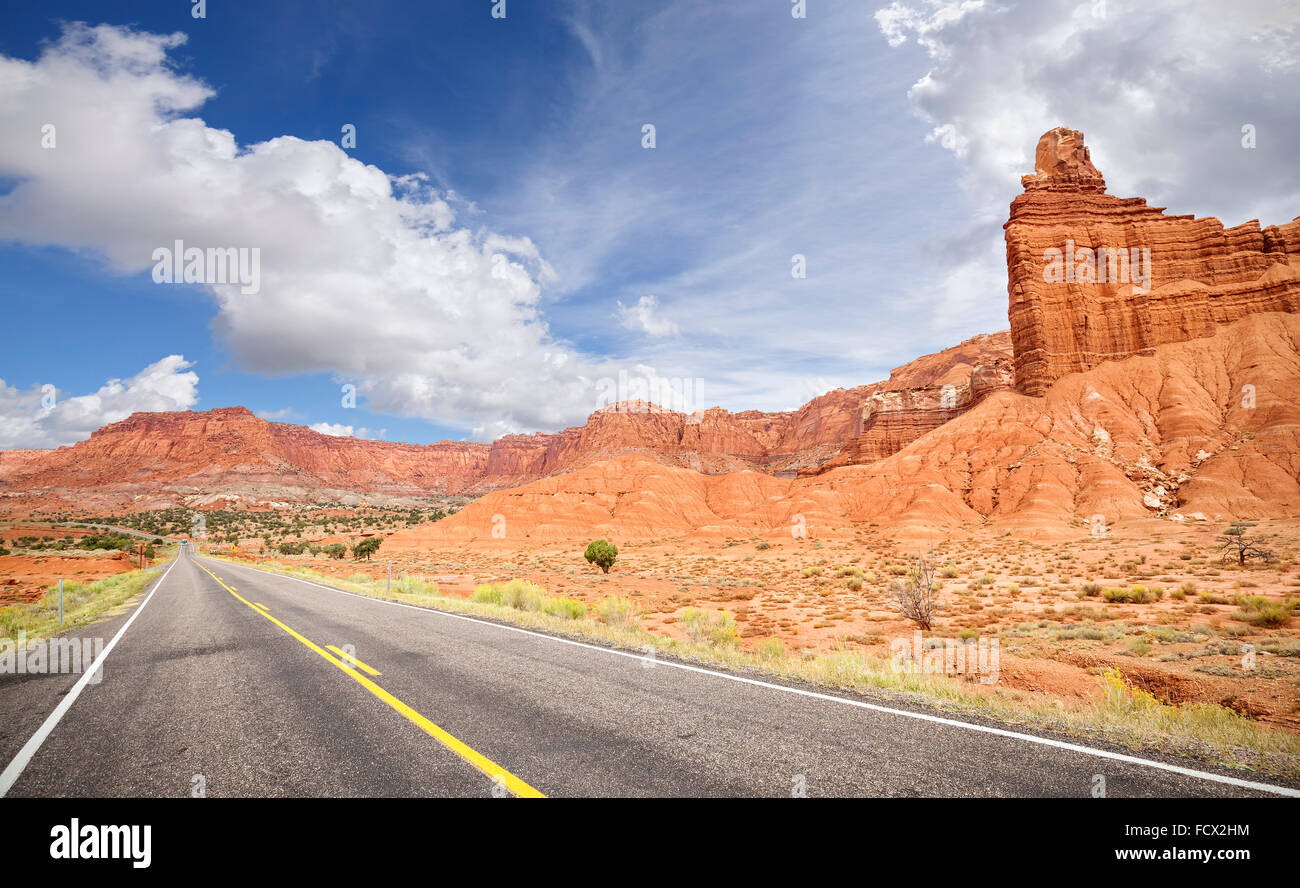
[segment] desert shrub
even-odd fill
[[[1118,670],[1112,667],[1104,670],[1098,678],[1104,694],[1105,708],[1115,714],[1120,715],[1137,712],[1150,712],[1160,710],[1164,705],[1147,690],[1135,686]]]
[[[596,604],[595,610],[597,618],[602,622],[612,627],[622,629],[634,629],[639,625],[641,617],[640,609],[630,598],[614,595],[609,595]]]
[[[1290,612],[1288,608],[1280,603],[1264,602],[1265,603],[1249,608],[1243,608],[1233,613],[1232,619],[1238,620],[1262,627],[1274,627],[1284,625],[1290,617]]]
[[[954,564],[946,564],[942,570],[941,576],[947,579],[953,579],[960,575],[958,569]]]
[[[483,584],[476,587],[471,597],[474,602],[500,605],[502,602],[502,585]]]
[[[756,544],[756,549],[761,551],[771,548],[771,543],[767,541],[761,541]]]
[[[689,639],[695,643],[726,647],[734,645],[738,639],[735,623],[731,614],[725,611],[717,613],[695,608],[688,608],[682,615],[680,622]]]
[[[823,568],[819,567],[808,567],[803,570],[803,575],[806,577],[819,577],[823,572]]]
[[[1159,596],[1158,592],[1141,585],[1134,585],[1130,588],[1114,587],[1105,589],[1103,595],[1107,601],[1118,603],[1147,603],[1157,600]]]
[[[540,603],[540,608],[543,613],[568,619],[577,619],[583,617],[586,613],[586,604],[581,600],[560,596],[542,596]]]
[[[850,577],[847,582],[847,587],[852,591],[858,591],[862,589],[863,585],[863,580],[857,577]]]
[[[754,649],[754,653],[761,658],[769,660],[778,660],[784,657],[786,652],[785,644],[778,638],[772,637],[768,637],[763,639],[756,644]]]
[[[1102,590],[1102,586],[1095,582],[1090,582],[1083,584],[1082,589],[1085,594],[1090,597],[1099,595]]]
[[[616,546],[604,539],[599,539],[589,543],[583,555],[587,561],[600,567],[603,573],[608,573],[616,560],[618,551]]]
[[[939,591],[933,559],[927,555],[919,558],[905,580],[896,580],[891,584],[896,608],[902,616],[915,622],[926,630],[931,629]]]
[[[339,560],[343,559],[347,553],[347,547],[341,543],[335,543],[330,545],[323,547],[321,551],[332,559]]]
[[[471,599],[481,603],[495,604],[510,607],[517,610],[552,612],[546,610],[546,602],[553,599],[546,595],[546,590],[530,581],[516,578],[501,584],[486,584],[476,587]],[[571,605],[553,605],[553,615],[561,615],[564,611],[571,609]],[[582,613],[585,613],[585,604],[577,602],[582,608]],[[574,599],[557,599],[569,601]]]

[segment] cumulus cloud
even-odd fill
[[[639,298],[636,304],[627,307],[619,300],[617,314],[624,327],[645,333],[653,337],[675,336],[680,333],[678,324],[657,314],[659,306],[657,297],[653,295],[646,295]]]
[[[309,425],[312,430],[325,435],[339,437],[352,437],[369,440],[382,439],[386,436],[386,429],[381,429],[374,431],[364,427],[360,428],[355,428],[351,425],[323,422],[319,422]]]
[[[1005,196],[1019,191],[1019,176],[1032,171],[1034,147],[1040,134],[1059,124],[1082,130],[1112,194],[1144,196],[1182,211],[1218,215],[1231,225],[1256,216],[1266,224],[1291,220],[1300,201],[1300,166],[1293,161],[1300,121],[1287,97],[1300,94],[1300,4],[1270,0],[1241,0],[1225,15],[1224,4],[1215,0],[1038,0],[1029,2],[898,0],[874,15],[890,47],[915,39],[931,63],[907,93],[914,110],[933,127],[929,138],[951,151],[964,167],[967,186],[999,212],[1005,209]],[[1257,128],[1258,147],[1244,150],[1241,129],[1247,123]]]
[[[0,56],[0,174],[18,182],[0,201],[0,239],[36,246],[53,245],[101,254],[118,273],[140,273],[153,267],[153,251],[179,240],[191,248],[260,248],[261,292],[244,294],[236,284],[207,284],[219,308],[213,326],[242,369],[273,375],[327,372],[355,383],[372,411],[523,429],[548,428],[585,416],[592,398],[573,383],[584,373],[582,361],[553,359],[568,349],[554,341],[538,308],[542,283],[554,275],[531,240],[457,226],[453,202],[432,189],[422,176],[393,177],[354,159],[335,143],[284,136],[242,145],[232,132],[208,126],[195,114],[214,91],[172,65],[169,54],[185,41],[184,34],[156,35],[113,26],[72,24],[33,62]],[[38,135],[46,123],[55,126],[56,148],[43,148]]]
[[[104,425],[122,420],[136,412],[177,411],[191,408],[198,400],[198,375],[188,369],[193,366],[180,355],[170,355],[148,366],[129,379],[110,379],[94,393],[69,397],[52,384],[36,385],[28,389],[17,388],[0,379],[0,449],[26,448],[37,449],[68,445],[84,439]]]
[[[912,41],[923,50],[923,64],[906,96],[914,112],[930,127],[927,140],[951,152],[970,202],[970,223],[935,250],[928,280],[917,281],[915,300],[935,307],[936,327],[956,327],[1006,293],[1003,232],[1008,200],[1020,192],[1019,176],[1032,171],[1036,141],[1047,130],[1062,124],[1081,130],[1112,195],[1142,197],[1173,212],[1217,216],[1229,227],[1256,217],[1265,225],[1290,221],[1300,210],[1300,165],[1295,164],[1294,147],[1300,139],[1300,119],[1290,98],[1300,92],[1300,3],[1242,0],[1226,15],[1223,3],[1206,0],[1044,0],[1005,2],[971,0],[897,0],[874,14],[881,36],[898,54]],[[1255,127],[1257,148],[1243,148],[1242,126]]]

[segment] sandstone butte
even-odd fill
[[[1061,127],[1047,132],[1038,142],[1034,174],[1022,177],[1024,192],[1012,202],[1005,232],[1008,271],[1009,315],[1015,354],[1016,389],[1037,396],[1066,374],[1090,369],[1104,362],[1153,353],[1159,345],[1211,336],[1217,326],[1260,312],[1294,312],[1300,305],[1300,219],[1262,229],[1257,219],[1226,229],[1215,217],[1169,216],[1140,198],[1119,198],[1105,193],[1105,181],[1091,161],[1081,133]],[[1044,281],[1045,251],[1066,250],[1068,242],[1078,250],[1117,250],[1113,261],[1065,283]],[[1148,278],[1135,287],[1131,259],[1149,250]]]
[[[850,535],[865,521],[921,534],[977,525],[1061,537],[1080,535],[1098,518],[1112,525],[1146,520],[1289,515],[1300,511],[1300,317],[1291,314],[1300,295],[1300,220],[1263,229],[1254,221],[1226,230],[1216,219],[1166,215],[1141,200],[1112,197],[1077,131],[1059,128],[1044,134],[1006,226],[1010,331],[978,337],[897,368],[887,381],[828,393],[791,412],[706,410],[699,418],[632,403],[594,412],[585,425],[550,434],[508,436],[490,444],[446,442],[422,446],[326,437],[304,427],[263,422],[241,407],[198,413],[138,414],[98,431],[86,442],[49,452],[11,452],[0,459],[0,493],[9,510],[104,507],[334,502],[444,494],[484,495],[452,518],[390,537],[392,548],[474,543],[497,547],[607,535],[620,541],[700,534],[788,537],[794,528],[814,538]],[[1046,256],[1069,241],[1081,248],[1150,249],[1150,284],[1045,279]],[[504,518],[505,539],[492,537]]]

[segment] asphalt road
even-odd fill
[[[1216,781],[1206,769],[1183,760],[1143,761],[948,721],[923,711],[823,695],[645,659],[471,619],[372,600],[183,553],[131,610],[80,632],[110,640],[131,620],[106,657],[101,682],[86,682],[56,722],[51,716],[78,682],[77,675],[0,675],[0,791],[12,796],[189,796],[198,787],[211,797],[234,796],[753,796],[1090,796],[1102,775],[1107,796],[1271,796],[1266,788]],[[1231,781],[1251,776],[1220,770]]]

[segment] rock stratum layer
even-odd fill
[[[1140,198],[1119,198],[1105,193],[1106,183],[1091,160],[1080,132],[1058,127],[1044,135],[1037,146],[1035,173],[1021,178],[1025,191],[1012,202],[1005,233],[1016,386],[1023,394],[1040,395],[1065,374],[1091,369],[1106,361],[1151,354],[1158,345],[1212,336],[1216,327],[1257,312],[1294,311],[1300,308],[1300,217],[1287,224],[1261,228],[1257,219],[1226,229],[1215,217],[1171,216]]]

